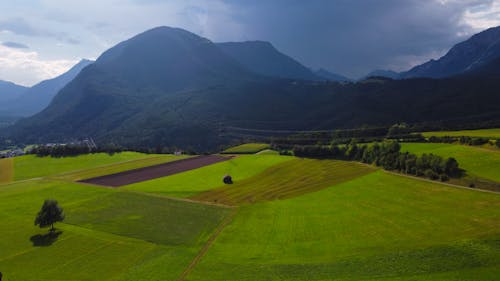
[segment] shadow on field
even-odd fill
[[[31,237],[30,239],[33,244],[33,246],[40,247],[44,247],[49,246],[55,242],[62,233],[62,231],[53,231],[55,232],[51,232],[41,235],[43,234],[38,234]]]

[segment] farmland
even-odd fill
[[[494,129],[487,129],[473,130],[451,131],[444,131],[424,132],[421,134],[425,137],[426,137],[437,136],[435,137],[452,136],[456,136],[454,137],[463,136],[475,137],[490,138],[500,138],[500,128],[496,128]]]
[[[177,156],[128,153],[111,156],[98,154],[64,158],[38,158],[27,156],[13,159],[13,174],[17,173],[15,162],[21,159],[20,171],[42,165],[43,169],[18,177],[25,180],[0,184],[0,250],[0,269],[6,281],[27,280],[97,280],[161,280],[472,280],[493,280],[500,272],[500,194],[463,189],[387,173],[375,167],[347,161],[303,159],[289,156],[269,155],[241,155],[222,162],[164,177],[115,188],[100,187],[76,181],[182,159]],[[47,236],[47,230],[33,226],[34,216],[46,198],[57,199],[66,212],[65,222],[56,224],[56,236]],[[406,144],[402,147],[421,153],[430,148]],[[221,178],[229,173],[235,182],[231,185],[224,185]],[[497,167],[496,160],[477,158]]]
[[[149,158],[154,158],[160,162],[164,162],[176,159],[173,155],[146,155],[141,153],[131,152],[121,152],[111,156],[105,153],[92,154],[73,157],[54,158],[50,157],[38,157],[34,155],[28,155],[20,157],[16,157],[14,160],[14,180],[20,180],[41,177],[53,175],[72,171],[92,168],[134,160]]]
[[[458,161],[461,168],[465,169],[468,175],[475,177],[479,177],[498,182],[500,182],[500,175],[499,171],[500,163],[500,151],[488,150],[472,146],[456,145],[452,144],[430,143],[402,143],[401,151],[408,151],[415,154],[432,153],[444,157],[453,157]]]
[[[363,280],[383,278],[399,280],[453,280],[457,276],[474,276],[475,280],[488,280],[500,272],[499,215],[500,199],[498,195],[457,189],[387,174],[380,171],[316,192],[282,201],[275,201],[242,207],[231,225],[226,228],[212,248],[187,280],[204,280],[207,275],[212,280]]]
[[[269,144],[259,143],[246,143],[248,144],[244,144],[226,149],[223,153],[232,154],[253,154],[258,152],[269,148]]]

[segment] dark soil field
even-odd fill
[[[230,157],[226,157],[215,155],[205,155],[171,162],[163,164],[142,168],[131,170],[124,172],[89,179],[83,180],[81,182],[105,186],[117,187],[153,179],[167,176],[190,170],[196,169],[201,167],[220,162],[225,161],[230,159]]]

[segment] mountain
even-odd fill
[[[500,57],[500,26],[491,28],[474,35],[471,38],[452,47],[447,54],[437,60],[431,60],[421,65],[417,66],[406,72],[402,73],[402,78],[420,77],[441,78],[456,75],[473,70],[499,57]]]
[[[100,56],[96,62],[86,67],[58,93],[49,106],[40,113],[20,121],[0,133],[16,142],[29,143],[60,142],[92,136],[99,144],[112,143],[135,147],[169,146],[201,151],[213,149],[236,138],[244,138],[252,134],[250,129],[275,130],[318,130],[364,126],[383,126],[397,123],[446,122],[461,124],[494,120],[500,120],[500,79],[494,76],[466,75],[443,79],[430,79],[424,78],[399,80],[385,79],[369,79],[354,83],[333,83],[322,81],[294,80],[259,75],[248,69],[209,40],[181,29],[165,27],[160,27],[142,33],[113,47]],[[234,128],[241,128],[237,133]]]
[[[78,75],[82,69],[94,62],[92,61],[83,59],[69,70],[59,76],[49,80],[45,80],[29,88],[18,86],[16,84],[18,91],[10,101],[0,108],[0,115],[5,116],[25,117],[30,116],[44,109],[61,89]],[[0,81],[0,94],[2,85]]]
[[[369,73],[362,78],[360,79],[363,80],[370,77],[384,77],[394,79],[399,79],[400,77],[400,73],[390,70],[374,70]]]
[[[329,81],[344,82],[350,81],[352,80],[342,75],[334,73],[331,72],[322,68],[321,68],[314,72],[316,76],[317,76]]]
[[[321,80],[321,78],[316,75],[308,68],[299,63],[299,62],[277,50],[271,43],[263,41],[248,41],[244,42],[237,42],[217,43],[217,46],[224,52],[249,70],[262,75],[273,77],[309,80]]]
[[[8,106],[9,102],[18,98],[29,88],[22,86],[18,85],[11,82],[3,81],[0,80],[0,102],[2,105],[2,107]]]
[[[210,41],[182,29],[166,27],[158,27],[140,34],[113,47],[105,52],[92,64],[82,70],[78,76],[61,90],[46,109],[30,118],[19,121],[12,129],[19,135],[26,136],[33,141],[53,139],[63,139],[69,136],[74,137],[92,136],[97,138],[107,136],[119,136],[121,143],[126,142],[126,136],[131,133],[135,142],[139,136],[146,143],[168,140],[172,143],[172,134],[182,145],[185,135],[194,132],[189,138],[196,136],[206,125],[213,126],[208,117],[203,119],[199,111],[206,110],[201,107],[190,117],[182,110],[192,97],[218,87],[238,84],[261,78],[248,70]],[[217,103],[216,98],[208,102]],[[218,112],[209,112],[211,116]]]

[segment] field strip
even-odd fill
[[[213,206],[221,207],[225,208],[232,209],[236,208],[237,206],[228,205],[219,203],[210,202],[194,200],[186,198],[174,197],[153,193],[142,192],[140,191],[128,190],[118,189],[122,192],[128,192],[142,195],[161,198],[190,203],[197,204]],[[116,188],[112,188],[115,189],[116,191]]]
[[[445,185],[451,187],[458,188],[475,191],[485,192],[487,193],[500,194],[500,192],[496,191],[482,189],[476,188],[472,188],[464,186],[437,181],[419,177],[409,175],[390,171],[384,170],[382,170],[386,173],[403,177],[411,178],[417,180],[424,181],[437,184]]]
[[[200,261],[201,259],[208,251],[217,238],[228,224],[232,222],[234,217],[238,211],[236,207],[222,222],[205,244],[198,254],[191,262],[188,266],[181,274],[177,280],[177,281],[181,281],[185,280],[188,275]]]
[[[162,158],[165,156],[156,156],[154,157],[147,157],[141,158],[122,161],[103,165],[90,168],[84,168],[61,173],[53,175],[46,176],[46,178],[57,178],[63,176],[86,171],[90,169],[98,169],[115,166],[116,165],[126,164],[128,163],[141,162],[145,160],[148,160]],[[188,157],[184,159],[191,158],[191,156],[188,156]],[[152,165],[156,165],[158,164],[154,164]]]
[[[201,156],[191,157],[147,167],[139,168],[112,174],[108,175],[91,178],[79,181],[80,182],[84,182],[108,186],[118,187],[131,184],[155,179],[193,170],[217,163],[230,160],[232,158],[216,155],[199,155]]]
[[[12,185],[25,182],[32,181],[41,180],[45,178],[42,177],[36,177],[38,178],[23,179],[25,180],[14,181],[6,183],[0,183],[0,186],[5,186]]]

